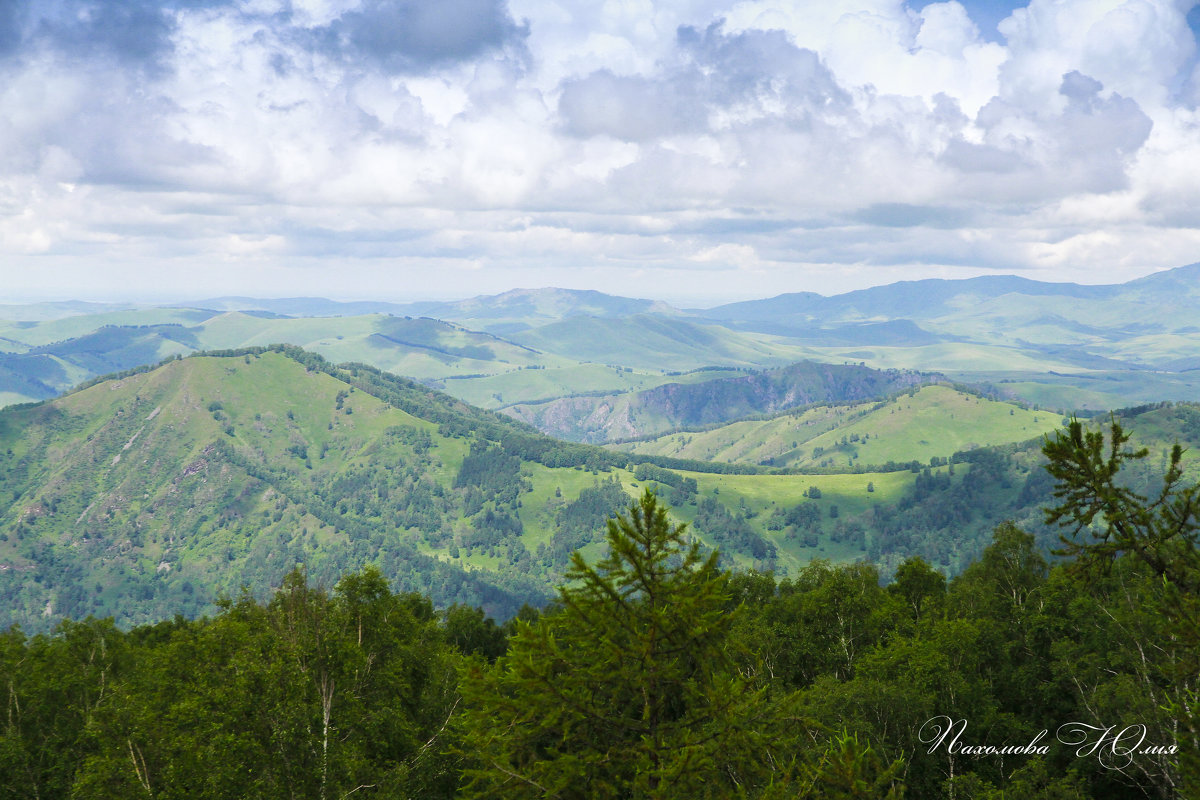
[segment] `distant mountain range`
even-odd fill
[[[483,296],[457,301],[428,301],[409,303],[396,303],[369,301],[336,301],[311,297],[271,299],[240,297],[220,297],[186,303],[181,307],[231,311],[258,310],[292,317],[355,316],[371,314],[389,314],[399,316],[426,317],[476,323],[473,327],[482,330],[509,333],[542,323],[580,316],[603,318],[618,318],[644,313],[681,313],[662,302],[612,296],[597,291],[548,288],[532,290],[516,289],[497,295]]]
[[[648,391],[667,384],[730,376],[719,369],[771,369],[802,361],[936,372],[1035,404],[1064,409],[1102,409],[1147,401],[1200,399],[1200,263],[1116,285],[1093,286],[1039,282],[1016,276],[902,282],[833,296],[797,293],[703,309],[679,309],[658,301],[563,289],[518,290],[452,302],[340,302],[317,298],[263,299],[223,296],[176,306],[148,307],[70,302],[0,307],[0,404],[51,397],[90,377],[200,350],[287,343],[309,348],[335,361],[360,361],[427,383],[482,407],[511,408],[565,399]],[[681,380],[676,374],[708,368],[704,373]]]
[[[1088,301],[1118,300],[1130,303],[1165,303],[1173,305],[1183,300],[1200,300],[1200,263],[1157,273],[1121,284],[1099,285],[1042,282],[1012,275],[975,277],[966,279],[931,279],[899,282],[827,297],[813,293],[784,294],[768,299],[728,304],[697,312],[710,319],[728,320],[817,321],[835,319],[871,319],[886,318],[931,319],[959,314],[967,304],[1011,296],[1065,298]]]
[[[828,296],[810,292],[788,293],[761,300],[742,301],[704,309],[681,309],[659,301],[616,296],[595,291],[554,288],[512,290],[496,295],[482,295],[463,300],[396,303],[365,301],[333,301],[321,298],[262,299],[245,297],[221,297],[179,304],[183,307],[219,310],[261,310],[289,316],[350,316],[379,313],[468,321],[529,323],[577,317],[619,318],[648,313],[692,316],[722,321],[743,320],[820,323],[832,320],[929,319],[958,313],[966,302],[1016,296],[1176,304],[1183,300],[1200,298],[1200,263],[1159,272],[1121,284],[1090,285],[1038,281],[1014,275],[985,276],[962,279],[930,279],[900,282]],[[105,304],[65,303],[54,305],[80,313],[114,308]],[[0,306],[0,316],[6,315],[19,306]]]
[[[965,301],[996,298],[1008,295],[1043,296],[1095,299],[1110,297],[1123,286],[1091,286],[1068,283],[1045,283],[1015,276],[985,276],[966,279],[932,279],[900,282],[827,297],[809,292],[784,294],[768,299],[727,304],[698,312],[704,317],[721,320],[755,320],[809,323],[834,319],[868,319],[891,318],[929,319],[957,312]]]

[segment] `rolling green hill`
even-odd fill
[[[430,593],[439,604],[469,601],[503,617],[522,603],[543,600],[575,549],[594,555],[605,520],[646,487],[655,488],[706,545],[720,547],[727,563],[790,571],[815,558],[872,558],[886,567],[915,552],[953,572],[981,549],[993,524],[1009,516],[1033,522],[1049,491],[1035,444],[972,450],[938,466],[848,474],[777,474],[665,459],[655,464],[598,448],[550,439],[517,422],[364,365],[336,366],[293,347],[194,356],[106,379],[56,400],[0,412],[0,628],[17,621],[28,630],[46,630],[64,616],[114,615],[122,624],[208,612],[221,592],[264,592],[299,562],[315,581],[329,584],[346,571],[376,562],[397,587]],[[1200,441],[1200,412],[1190,405],[1147,410],[1130,425],[1154,441]]]
[[[499,609],[539,596],[542,585],[516,571],[501,577],[494,571],[499,555],[460,559],[474,571],[444,565],[430,554],[458,534],[475,535],[453,482],[472,445],[471,429],[488,423],[475,412],[406,382],[386,383],[397,396],[388,401],[350,385],[353,373],[339,373],[299,351],[282,350],[226,357],[187,358],[144,373],[102,382],[47,404],[0,412],[0,495],[12,500],[0,520],[0,585],[10,622],[34,624],[96,611],[132,621],[209,608],[218,591],[236,592],[241,583],[264,588],[299,561],[326,581],[366,560],[387,564],[402,583],[423,586],[448,601],[470,597]],[[440,435],[439,424],[395,407],[409,394],[460,435]]]
[[[1062,419],[1056,412],[1032,411],[1006,402],[997,402],[942,385],[927,385],[883,402],[818,406],[765,419],[740,421],[707,430],[675,433],[657,438],[614,445],[615,449],[630,453],[709,461],[791,467],[809,467],[847,470],[853,467],[917,461],[927,463],[934,458],[948,459],[956,452],[1035,438],[1060,426]]]
[[[94,376],[158,362],[169,356],[204,350],[262,346],[281,342],[307,348],[338,361],[359,361],[420,380],[435,381],[451,378],[495,376],[530,368],[574,368],[576,362],[541,353],[499,338],[431,319],[412,319],[381,314],[353,317],[281,317],[270,314],[238,311],[216,312],[193,309],[143,309],[27,323],[0,323],[0,335],[5,335],[7,352],[0,351],[0,390],[11,394],[16,401],[46,399]],[[605,388],[620,389],[625,383],[610,379]]]
[[[706,475],[681,471],[679,475],[697,480],[700,492],[689,502],[675,507],[700,532],[714,531],[713,540],[724,547],[736,542],[752,542],[754,533],[775,550],[775,568],[783,571],[816,558],[873,561],[887,575],[906,558],[917,554],[952,575],[980,554],[996,525],[1010,519],[1033,535],[1044,552],[1060,547],[1060,529],[1045,526],[1043,508],[1055,503],[1053,478],[1045,471],[1040,438],[955,453],[948,464],[922,467],[914,463],[908,471],[818,475]],[[1119,413],[1123,426],[1134,433],[1136,445],[1148,447],[1151,456],[1125,470],[1130,487],[1147,494],[1153,490],[1166,467],[1170,446],[1177,441],[1194,450],[1185,460],[1186,480],[1200,482],[1200,460],[1193,455],[1200,442],[1200,404],[1161,404]]]
[[[399,585],[428,592],[440,602],[480,603],[497,615],[511,614],[521,602],[542,602],[574,549],[592,547],[609,514],[624,507],[639,490],[624,458],[596,448],[554,441],[523,425],[366,366],[337,367],[297,348],[279,347],[184,358],[100,381],[50,402],[0,411],[0,586],[1,627],[15,622],[42,630],[64,616],[112,614],[125,623],[208,611],[219,592],[236,593],[242,584],[263,591],[299,562],[318,580],[329,581],[367,561],[379,563]],[[751,558],[731,546],[729,558]]]
[[[91,377],[153,363],[176,354],[284,343],[303,347],[338,362],[358,361],[426,383],[483,407],[497,407],[587,393],[636,391],[678,380],[677,372],[716,363],[740,366],[783,363],[798,348],[772,345],[759,335],[748,336],[717,328],[669,323],[671,337],[660,335],[664,327],[656,316],[644,316],[629,320],[570,320],[563,325],[579,328],[578,337],[588,338],[591,324],[620,327],[623,337],[592,353],[577,353],[566,339],[558,341],[554,332],[539,335],[551,349],[544,350],[443,321],[378,314],[342,317],[284,317],[268,311],[210,311],[201,309],[149,308],[26,322],[0,322],[0,404],[50,398]],[[642,340],[642,354],[627,359],[623,342]],[[707,372],[690,377],[689,381],[721,377]],[[710,346],[712,361],[703,356]]]

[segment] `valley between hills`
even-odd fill
[[[503,620],[524,604],[544,605],[576,550],[599,556],[606,519],[651,487],[704,547],[719,549],[724,565],[792,574],[816,559],[875,562],[885,576],[914,554],[953,576],[980,554],[997,523],[1013,519],[1049,551],[1059,535],[1042,521],[1054,485],[1042,468],[1042,439],[1072,415],[1125,407],[1120,417],[1154,453],[1200,441],[1191,320],[1200,301],[1194,265],[1113,288],[1038,283],[1015,278],[899,284],[833,298],[800,295],[687,313],[660,303],[563,290],[522,291],[457,303],[412,306],[227,298],[172,308],[54,304],[0,308],[0,391],[11,404],[0,416],[0,625],[47,631],[64,618],[112,615],[122,626],[211,612],[219,598],[246,589],[262,597],[298,564],[325,586],[368,563],[378,565],[398,588],[426,593],[437,605],[472,604]],[[1145,308],[1170,294],[1170,304],[1151,316]],[[1149,468],[1134,480],[1152,485]]]

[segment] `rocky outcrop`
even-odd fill
[[[570,397],[538,404],[522,404],[505,409],[506,413],[558,438],[591,443],[602,443],[662,434],[673,430],[704,427],[728,422],[745,417],[775,413],[812,404],[855,402],[884,397],[911,387],[943,379],[937,374],[894,370],[882,371],[861,366],[801,362],[783,368],[699,383],[670,383],[640,392],[596,397]]]

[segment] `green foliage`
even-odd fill
[[[899,612],[898,605],[881,587],[877,570],[869,564],[835,565],[817,559],[793,579],[780,582],[776,596],[762,608],[772,627],[762,635],[761,651],[770,671],[788,686],[799,688],[810,686],[823,674],[846,680],[854,675],[862,656],[880,643],[894,624]]]
[[[514,502],[522,487],[520,479],[520,459],[505,452],[503,448],[491,446],[485,441],[476,440],[472,445],[470,452],[463,460],[453,485],[457,488],[475,485],[488,495],[496,497],[498,502]]]
[[[744,553],[761,562],[772,562],[776,556],[776,546],[756,532],[748,522],[743,512],[733,513],[715,499],[706,497],[699,501],[695,518],[695,527],[710,536],[719,546],[735,552]]]
[[[1067,528],[1070,536],[1063,536],[1065,553],[1076,557],[1081,567],[1091,574],[1098,565],[1104,573],[1124,560],[1135,559],[1158,580],[1141,588],[1147,595],[1144,605],[1157,606],[1168,625],[1169,643],[1163,647],[1172,653],[1171,668],[1164,677],[1157,659],[1144,663],[1139,671],[1147,684],[1161,686],[1158,707],[1167,707],[1173,715],[1175,736],[1180,748],[1185,790],[1190,793],[1200,791],[1200,713],[1197,703],[1200,680],[1200,506],[1200,484],[1185,481],[1181,444],[1173,444],[1159,490],[1149,496],[1130,489],[1125,473],[1150,454],[1148,448],[1130,448],[1130,437],[1114,414],[1110,419],[1107,438],[1102,430],[1086,430],[1076,418],[1044,444],[1048,471],[1059,482],[1053,494],[1061,503],[1046,510],[1047,523]],[[1125,564],[1125,572],[1139,571]],[[1169,776],[1169,766],[1162,769]]]
[[[443,627],[447,641],[464,655],[474,655],[493,661],[507,650],[507,639],[505,631],[499,626],[479,608],[455,604],[443,612]]]
[[[878,477],[880,491],[866,495],[864,479],[763,475],[680,474],[657,465],[639,478],[699,496],[692,529],[744,559],[788,547],[793,533],[868,546],[896,575],[886,588],[875,565],[813,562],[777,584],[770,574],[723,575],[655,505],[608,529],[608,556],[594,567],[575,556],[557,610],[520,612],[520,622],[495,625],[526,598],[539,605],[522,540],[556,543],[561,554],[591,543],[610,512],[627,501],[628,471],[592,478],[582,467],[615,467],[614,456],[573,444],[565,450],[522,428],[360,367],[337,368],[302,353],[265,351],[232,359],[192,359],[69,399],[0,414],[0,491],[5,500],[3,610],[36,622],[87,610],[134,609],[146,619],[201,614],[218,586],[273,583],[300,562],[330,584],[352,564],[376,561],[395,586],[429,593],[450,610],[439,616],[420,595],[393,595],[379,572],[348,575],[330,595],[294,574],[269,604],[245,595],[210,621],[177,620],[124,634],[110,622],[66,623],[56,635],[27,638],[15,628],[1,638],[0,794],[44,797],[339,796],[368,785],[398,796],[447,796],[467,765],[477,793],[528,797],[530,783],[506,782],[500,768],[545,784],[619,794],[631,785],[662,796],[830,796],[837,791],[891,792],[898,764],[911,797],[1094,797],[1193,797],[1197,697],[1196,494],[1178,449],[1164,449],[1159,476],[1118,424],[1108,438],[1072,427],[1047,447],[1052,472],[1044,472],[1028,446],[959,454],[957,468]],[[1040,768],[1029,759],[975,759],[928,752],[918,737],[922,723],[940,713],[969,720],[972,735],[994,744],[1028,741],[1040,728],[1073,718],[1100,726],[1144,724],[1153,744],[1177,742],[1184,757],[1151,753],[1119,773],[1059,750]],[[1068,523],[1078,562],[1109,569],[1080,571],[1049,565],[1041,554],[1048,530],[1030,522],[1059,480],[1051,522]],[[1137,418],[1160,440],[1197,425],[1188,408],[1152,408]],[[490,548],[470,558],[512,567],[509,575],[456,569],[429,554],[459,548]],[[454,706],[455,663],[469,660],[467,702]],[[193,416],[161,401],[185,389],[195,393]],[[800,489],[820,483],[822,500],[800,502]],[[833,499],[841,510],[835,525],[817,510]],[[988,534],[992,542],[972,564],[964,558]],[[558,472],[530,457],[581,467]],[[335,414],[338,396],[356,415]],[[450,756],[455,730],[468,738]]]
[[[556,514],[556,525],[551,544],[552,557],[556,565],[565,566],[570,562],[573,553],[591,543],[606,526],[609,519],[617,515],[627,505],[628,497],[615,479],[597,483],[580,491],[578,497],[561,508]]]
[[[89,620],[62,623],[53,636],[40,635],[27,640],[16,627],[0,635],[0,682],[5,714],[0,731],[0,798],[67,797],[76,778],[77,768],[83,759],[96,751],[95,743],[86,732],[112,700],[113,695],[128,678],[132,659],[128,637],[114,627],[111,620]]]
[[[419,597],[391,594],[378,570],[345,576],[333,595],[308,586],[302,573],[292,573],[267,607],[243,598],[213,622],[168,622],[140,633],[138,666],[86,727],[92,753],[81,764],[72,789],[78,797],[113,798],[339,797],[368,786],[388,794],[422,793],[426,797],[450,796],[455,778],[436,743],[454,704],[452,668],[428,603]]]
[[[270,601],[225,600],[215,619],[168,621],[123,632],[107,621],[65,622],[53,636],[26,637],[16,628],[1,636],[0,797],[151,797],[636,797],[853,798],[1131,800],[1148,796],[1190,800],[1187,766],[1170,753],[1140,753],[1120,771],[1058,745],[1044,755],[972,756],[931,747],[920,730],[939,714],[967,721],[964,743],[997,746],[1028,743],[1041,730],[1072,720],[1105,727],[1145,726],[1147,744],[1165,744],[1187,733],[1177,710],[1191,702],[1190,641],[1174,617],[1180,595],[1136,555],[1116,557],[1106,575],[1044,562],[1029,535],[1012,525],[999,526],[981,558],[949,583],[919,558],[904,561],[887,587],[871,565],[816,562],[787,581],[759,572],[723,573],[650,494],[608,528],[609,554],[593,566],[577,555],[556,604],[541,612],[527,606],[501,627],[478,608],[456,604],[439,615],[422,595],[393,593],[376,569],[345,575],[330,594],[293,571]]]
[[[668,488],[667,500],[673,505],[681,505],[693,501],[698,491],[697,481],[693,478],[685,477],[671,470],[649,463],[639,463],[634,471],[634,478],[639,481],[645,481],[652,480]]]
[[[592,567],[576,554],[559,595],[560,611],[518,628],[508,651],[491,670],[474,669],[464,678],[463,755],[469,759],[467,797],[718,797],[768,781],[773,771],[770,754],[787,757],[785,719],[763,689],[751,684],[734,669],[726,648],[734,620],[728,613],[728,578],[717,569],[717,555],[702,556],[697,543],[688,544],[682,527],[673,526],[649,490],[627,516],[608,523],[609,555]]]
[[[920,619],[923,614],[939,610],[944,603],[946,591],[946,579],[942,574],[936,571],[923,559],[917,556],[905,560],[898,568],[895,574],[894,581],[888,588],[889,592],[903,599],[915,619]]]
[[[1171,449],[1169,465],[1162,479],[1162,486],[1153,500],[1117,482],[1119,473],[1130,463],[1146,457],[1149,452],[1145,447],[1135,450],[1128,447],[1130,437],[1114,416],[1110,421],[1107,451],[1103,431],[1086,431],[1077,419],[1044,443],[1048,471],[1059,483],[1053,494],[1062,503],[1046,512],[1047,523],[1069,527],[1072,538],[1065,540],[1067,554],[1086,556],[1090,560],[1109,560],[1126,551],[1145,561],[1154,571],[1190,595],[1200,595],[1200,553],[1196,550],[1200,533],[1200,484],[1185,485],[1182,464],[1183,449],[1177,442]],[[1080,533],[1091,533],[1090,541],[1079,541]]]
[[[794,797],[816,800],[899,800],[905,795],[902,780],[903,760],[898,759],[887,765],[870,746],[860,743],[857,734],[842,732],[833,741],[817,763],[806,768],[804,777],[800,779],[801,789]]]

